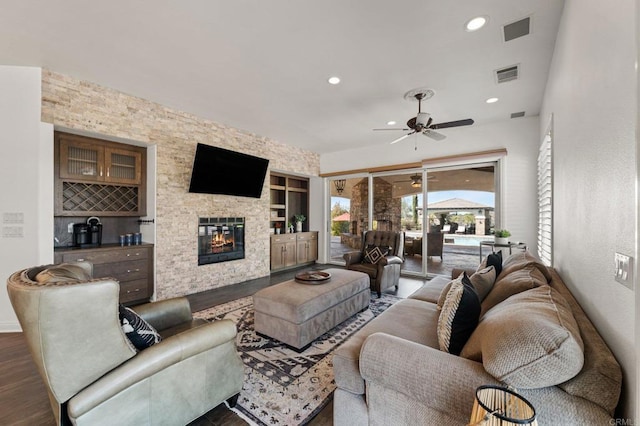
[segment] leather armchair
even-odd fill
[[[369,274],[371,290],[377,292],[379,298],[382,292],[392,287],[397,288],[400,275],[400,270],[403,262],[404,232],[384,231],[369,231],[363,232],[361,250],[359,251],[349,252],[344,254],[345,265],[347,269],[366,273]],[[375,264],[364,262],[364,258],[365,250],[371,245],[382,247],[390,247],[389,254]]]
[[[9,297],[19,320],[30,351],[48,391],[57,424],[94,425],[185,425],[226,400],[233,406],[242,387],[244,367],[235,346],[236,327],[230,320],[210,322],[193,318],[187,298],[176,298],[134,307],[135,311],[157,329],[163,338],[161,342],[139,352],[130,344],[120,325],[118,313],[119,283],[111,278],[90,279],[79,282],[54,282],[43,284],[35,281],[35,276],[50,265],[22,270],[11,275],[6,283]],[[92,266],[86,263],[78,263],[90,273]]]

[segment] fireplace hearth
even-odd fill
[[[199,218],[198,235],[198,265],[203,265],[241,259],[245,258],[244,241],[244,226],[245,222],[244,218],[222,217],[213,217],[209,218]]]

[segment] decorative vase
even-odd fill
[[[275,228],[275,232],[276,234],[280,234],[281,232],[281,228]]]
[[[302,232],[303,228],[302,227],[303,223],[301,221],[297,221],[299,222],[296,222],[296,232]]]
[[[494,237],[495,239],[495,244],[500,245],[507,245],[509,240],[508,237]]]

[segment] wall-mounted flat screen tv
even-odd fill
[[[268,166],[269,160],[212,146],[198,143],[196,150],[191,177],[189,192],[196,193],[220,194],[260,198]]]

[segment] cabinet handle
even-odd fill
[[[110,167],[107,167],[107,177],[110,177]]]
[[[100,166],[100,172],[99,174],[101,178],[103,175],[103,166]]]
[[[127,270],[127,273],[135,272],[139,272],[141,270],[139,269],[135,269],[133,270]]]
[[[138,252],[137,252],[133,255],[138,256],[141,254]],[[130,253],[127,253],[126,256],[129,257],[133,254]]]
[[[85,261],[85,259],[84,258],[80,258],[76,260],[79,262]]]
[[[133,293],[134,292],[138,292],[141,290],[137,288],[138,289],[133,290]],[[127,290],[127,294],[131,293],[132,291],[132,290]]]

